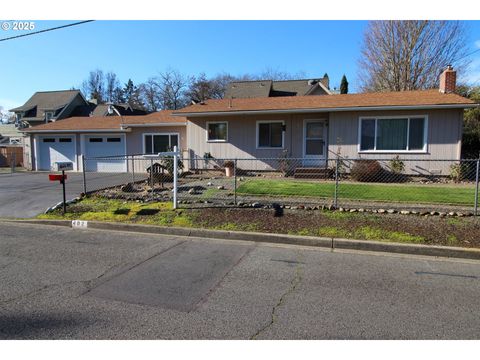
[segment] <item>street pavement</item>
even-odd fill
[[[476,339],[480,338],[480,314],[477,310],[480,296],[480,262],[476,261],[374,253],[352,252],[293,246],[141,234],[95,230],[74,230],[70,228],[0,222],[0,339]]]
[[[50,182],[48,178],[48,172],[19,172],[11,174],[0,173],[0,218],[26,218],[33,217],[43,212],[48,208],[62,201],[63,197],[62,192],[62,187],[58,181]],[[116,174],[102,173],[87,173],[88,186],[87,190],[92,190],[124,183],[128,177],[127,174],[121,173]],[[83,173],[67,173],[66,190],[66,196],[67,200],[79,196],[83,191]]]

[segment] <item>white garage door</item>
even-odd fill
[[[126,172],[126,162],[124,158],[125,152],[125,135],[89,135],[85,137],[84,149],[87,158],[86,163],[86,167],[87,171],[108,172]],[[105,157],[101,159],[90,159],[94,157]],[[123,158],[113,158],[117,156]]]
[[[38,153],[37,158],[38,170],[53,170],[56,162],[72,162],[75,170],[76,168],[76,156],[74,136],[63,135],[65,136],[42,136],[38,138]]]

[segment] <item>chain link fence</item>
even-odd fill
[[[478,202],[479,160],[433,160],[401,158],[397,156],[389,159],[375,158],[361,158],[357,159],[337,158],[325,160],[302,158],[266,158],[244,159],[178,158],[177,201],[179,207],[189,208],[218,206],[263,207],[282,206],[288,208],[338,208],[362,210],[375,209],[381,212],[393,209],[397,211],[405,210],[423,212],[448,212],[477,213]],[[174,191],[174,156],[158,156],[130,155],[125,157],[83,158],[85,193],[100,195],[109,198],[144,201],[173,201]]]

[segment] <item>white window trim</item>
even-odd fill
[[[180,133],[176,132],[168,132],[164,133],[142,133],[142,134],[143,154],[147,154],[146,151],[146,140],[145,142],[146,136],[152,135],[152,152],[153,150],[153,136],[158,135],[168,135],[168,136],[172,135],[176,135],[178,139],[178,143],[177,148],[181,150],[181,146],[180,141],[181,141],[180,137]]]
[[[424,114],[422,115],[416,115],[394,116],[365,116],[359,117],[358,126],[358,140],[357,149],[358,153],[363,154],[373,153],[380,154],[378,153],[393,154],[397,153],[420,154],[424,154],[428,153],[428,115]],[[419,150],[376,150],[377,132],[377,120],[382,119],[408,119],[407,132],[407,148],[409,145],[409,127],[411,118],[424,118],[424,148]],[[362,121],[364,120],[375,120],[374,150],[361,150],[361,139]]]
[[[224,143],[228,142],[228,133],[229,135],[228,126],[228,121],[207,121],[206,124],[206,142],[209,143]],[[208,129],[210,124],[226,124],[226,139],[224,140],[220,139],[216,140],[209,140],[208,135]]]
[[[285,127],[285,121],[283,120],[261,120],[256,122],[256,149],[259,150],[284,150],[285,148],[285,131],[282,130],[282,143],[281,147],[263,147],[259,146],[259,126],[260,124],[281,123],[283,127],[284,125]]]

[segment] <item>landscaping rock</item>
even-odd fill
[[[188,191],[189,194],[191,195],[195,195],[196,193],[195,189],[194,188],[190,188]]]
[[[207,184],[205,185],[209,186],[213,186],[212,182],[207,182]]]
[[[344,208],[341,207],[337,210],[340,212],[344,212]]]
[[[430,215],[435,216],[435,215],[439,215],[440,214],[436,211],[432,211],[431,210]]]
[[[445,217],[447,214],[443,212],[438,212],[438,215],[441,217]]]
[[[411,212],[407,210],[403,210],[399,212],[401,213],[399,214],[405,215],[409,215]]]
[[[396,213],[396,210],[392,209],[388,209],[387,212],[388,214],[392,214]]]
[[[351,213],[358,212],[356,211],[358,210],[353,208],[348,211]]]
[[[217,189],[219,190],[223,190],[226,188],[222,185],[218,186],[217,185]]]
[[[120,187],[122,188],[120,188],[122,192],[133,192],[135,190],[133,184],[129,183],[127,184]]]
[[[464,217],[465,216],[462,212],[458,212],[455,214],[459,217]]]
[[[262,205],[260,203],[256,202],[254,204],[253,202],[251,206],[254,208],[260,208]]]
[[[366,209],[360,208],[359,207],[358,212],[362,213],[366,211],[364,210]]]
[[[380,214],[383,214],[387,211],[384,209],[379,209],[377,212]]]

